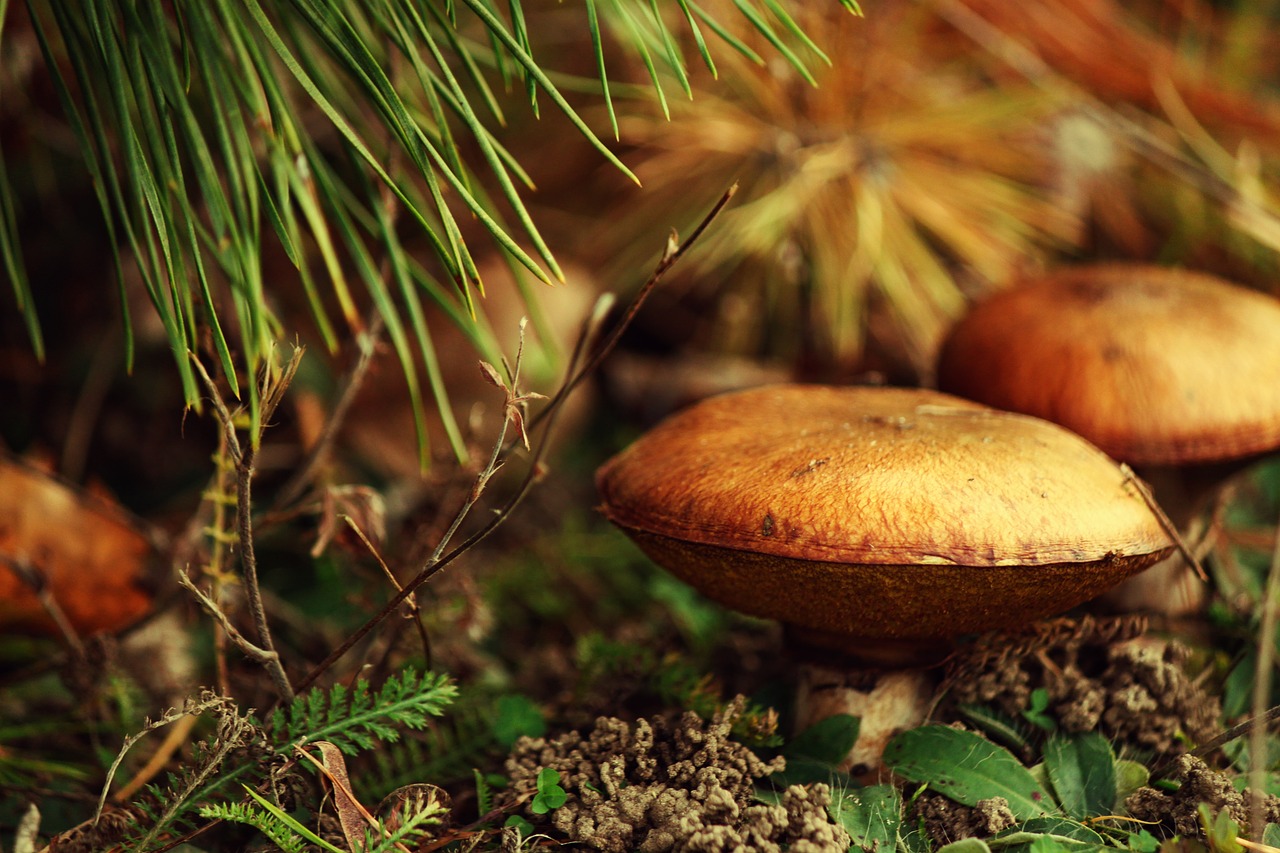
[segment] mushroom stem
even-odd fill
[[[936,671],[922,668],[882,670],[806,662],[799,665],[795,711],[797,732],[838,714],[848,714],[859,719],[858,738],[839,768],[865,783],[870,784],[886,776],[887,772],[882,763],[882,755],[887,742],[896,733],[922,724],[926,719],[939,679]]]

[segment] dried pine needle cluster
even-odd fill
[[[702,87],[696,100],[672,108],[671,121],[637,115],[622,121],[623,138],[643,145],[636,168],[648,190],[637,205],[636,222],[715,194],[734,180],[742,184],[737,203],[701,248],[690,286],[717,292],[714,348],[814,359],[841,370],[857,364],[870,329],[925,378],[938,337],[969,297],[1002,285],[1018,273],[1085,251],[1171,259],[1277,241],[1276,207],[1259,187],[1259,157],[1278,142],[1276,112],[1193,64],[1180,43],[1148,34],[1137,15],[1107,0],[1037,4],[1035,13],[979,0],[932,4],[882,4],[863,20],[816,3],[796,10],[800,24],[831,52],[830,66],[814,51],[806,55],[817,86],[782,61],[757,65],[736,54],[718,63],[719,81]],[[1225,26],[1204,9],[1202,39],[1223,48]],[[1247,50],[1241,47],[1235,82],[1248,85]]]
[[[531,797],[536,787],[538,774],[548,767],[558,772],[568,800],[550,815],[553,827],[572,840],[606,853],[711,853],[747,849],[768,853],[785,849],[797,853],[843,853],[851,843],[845,830],[832,823],[827,813],[828,789],[823,785],[789,787],[776,806],[755,802],[755,782],[783,768],[782,758],[766,763],[730,736],[731,725],[745,704],[740,697],[709,723],[689,712],[673,723],[659,716],[633,723],[602,716],[585,737],[575,730],[552,739],[522,738],[507,761],[506,770],[512,782],[506,798]],[[527,807],[527,818],[544,820]]]

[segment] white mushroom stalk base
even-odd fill
[[[919,668],[884,670],[861,669],[814,663],[800,663],[797,674],[798,680],[795,711],[797,732],[840,713],[859,718],[860,723],[857,741],[839,768],[867,784],[887,776],[881,757],[887,742],[896,733],[922,724],[928,714],[939,679],[936,670]]]

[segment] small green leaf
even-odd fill
[[[818,722],[798,734],[786,744],[782,752],[788,760],[807,759],[825,764],[833,768],[843,762],[854,745],[859,734],[860,722],[858,718],[848,714],[837,714]]]
[[[1050,699],[1047,689],[1043,688],[1037,688],[1030,694],[1030,705],[1023,713],[1024,718],[1036,726],[1047,731],[1056,730],[1057,724],[1053,718],[1045,713],[1049,707]]]
[[[530,810],[536,814],[544,814],[564,805],[567,800],[567,794],[560,784],[560,774],[554,768],[546,767],[539,772],[537,779],[537,792],[530,804]]]
[[[902,797],[894,786],[882,784],[858,789],[846,789],[832,792],[832,803],[827,809],[834,821],[845,828],[851,839],[851,850],[880,851],[887,853],[896,849],[902,820]]]
[[[1229,811],[1224,808],[1215,815],[1212,814],[1210,807],[1207,803],[1200,803],[1197,809],[1199,820],[1211,850],[1215,853],[1244,853],[1244,848],[1238,840],[1239,826],[1231,817]]]
[[[986,842],[981,839],[975,838],[967,838],[952,842],[938,849],[936,853],[991,853],[991,849]]]
[[[1154,853],[1161,848],[1161,841],[1144,828],[1136,833],[1132,834],[1128,837],[1128,845],[1129,849],[1138,853]],[[1268,841],[1264,833],[1264,843],[1273,845],[1274,841]]]
[[[1095,731],[1075,734],[1067,736],[1055,735],[1045,744],[1044,757],[1050,780],[1059,802],[1070,816],[1079,819],[1110,813],[1113,809],[1117,789],[1115,762],[1110,745],[1104,736]]]
[[[1150,772],[1146,766],[1136,761],[1121,759],[1116,762],[1116,797],[1112,811],[1117,812],[1122,812],[1125,799],[1140,788],[1148,784],[1150,777]]]
[[[533,835],[535,831],[534,826],[527,820],[519,815],[510,815],[503,824],[504,826],[515,827],[522,838],[527,838]]]
[[[1052,801],[1028,770],[1007,750],[975,734],[939,725],[930,725],[900,733],[889,742],[883,754],[884,763],[900,776],[910,781],[927,783],[947,796],[965,805],[974,805],[980,800],[998,796],[1005,798],[1016,818],[1023,820],[1046,814],[1052,809]]]
[[[1028,728],[1028,723],[1006,715],[985,705],[962,704],[957,707],[957,711],[965,721],[978,728],[991,739],[1024,755],[1030,751],[1030,741],[1029,736],[1034,730]]]

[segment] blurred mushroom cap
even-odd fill
[[[1101,592],[1168,553],[1171,543],[1139,493],[1115,463],[1083,439],[1042,420],[998,411],[940,393],[920,390],[779,385],[714,397],[665,420],[601,467],[596,476],[604,513],[657,562],[704,593],[742,612],[780,620],[838,646],[840,637],[918,639],[1006,628],[1066,610]]]
[[[140,620],[152,608],[155,550],[132,517],[109,498],[73,488],[52,476],[0,455],[0,631],[54,634],[58,627],[31,583],[41,584],[74,629],[83,634],[118,631]]]
[[[1147,265],[1109,264],[1074,267],[1020,282],[976,305],[950,332],[940,352],[937,375],[940,389],[1000,408],[1045,418],[1080,434],[1117,459],[1140,465],[1186,464],[1224,461],[1252,456],[1280,446],[1280,301],[1205,274]]]

